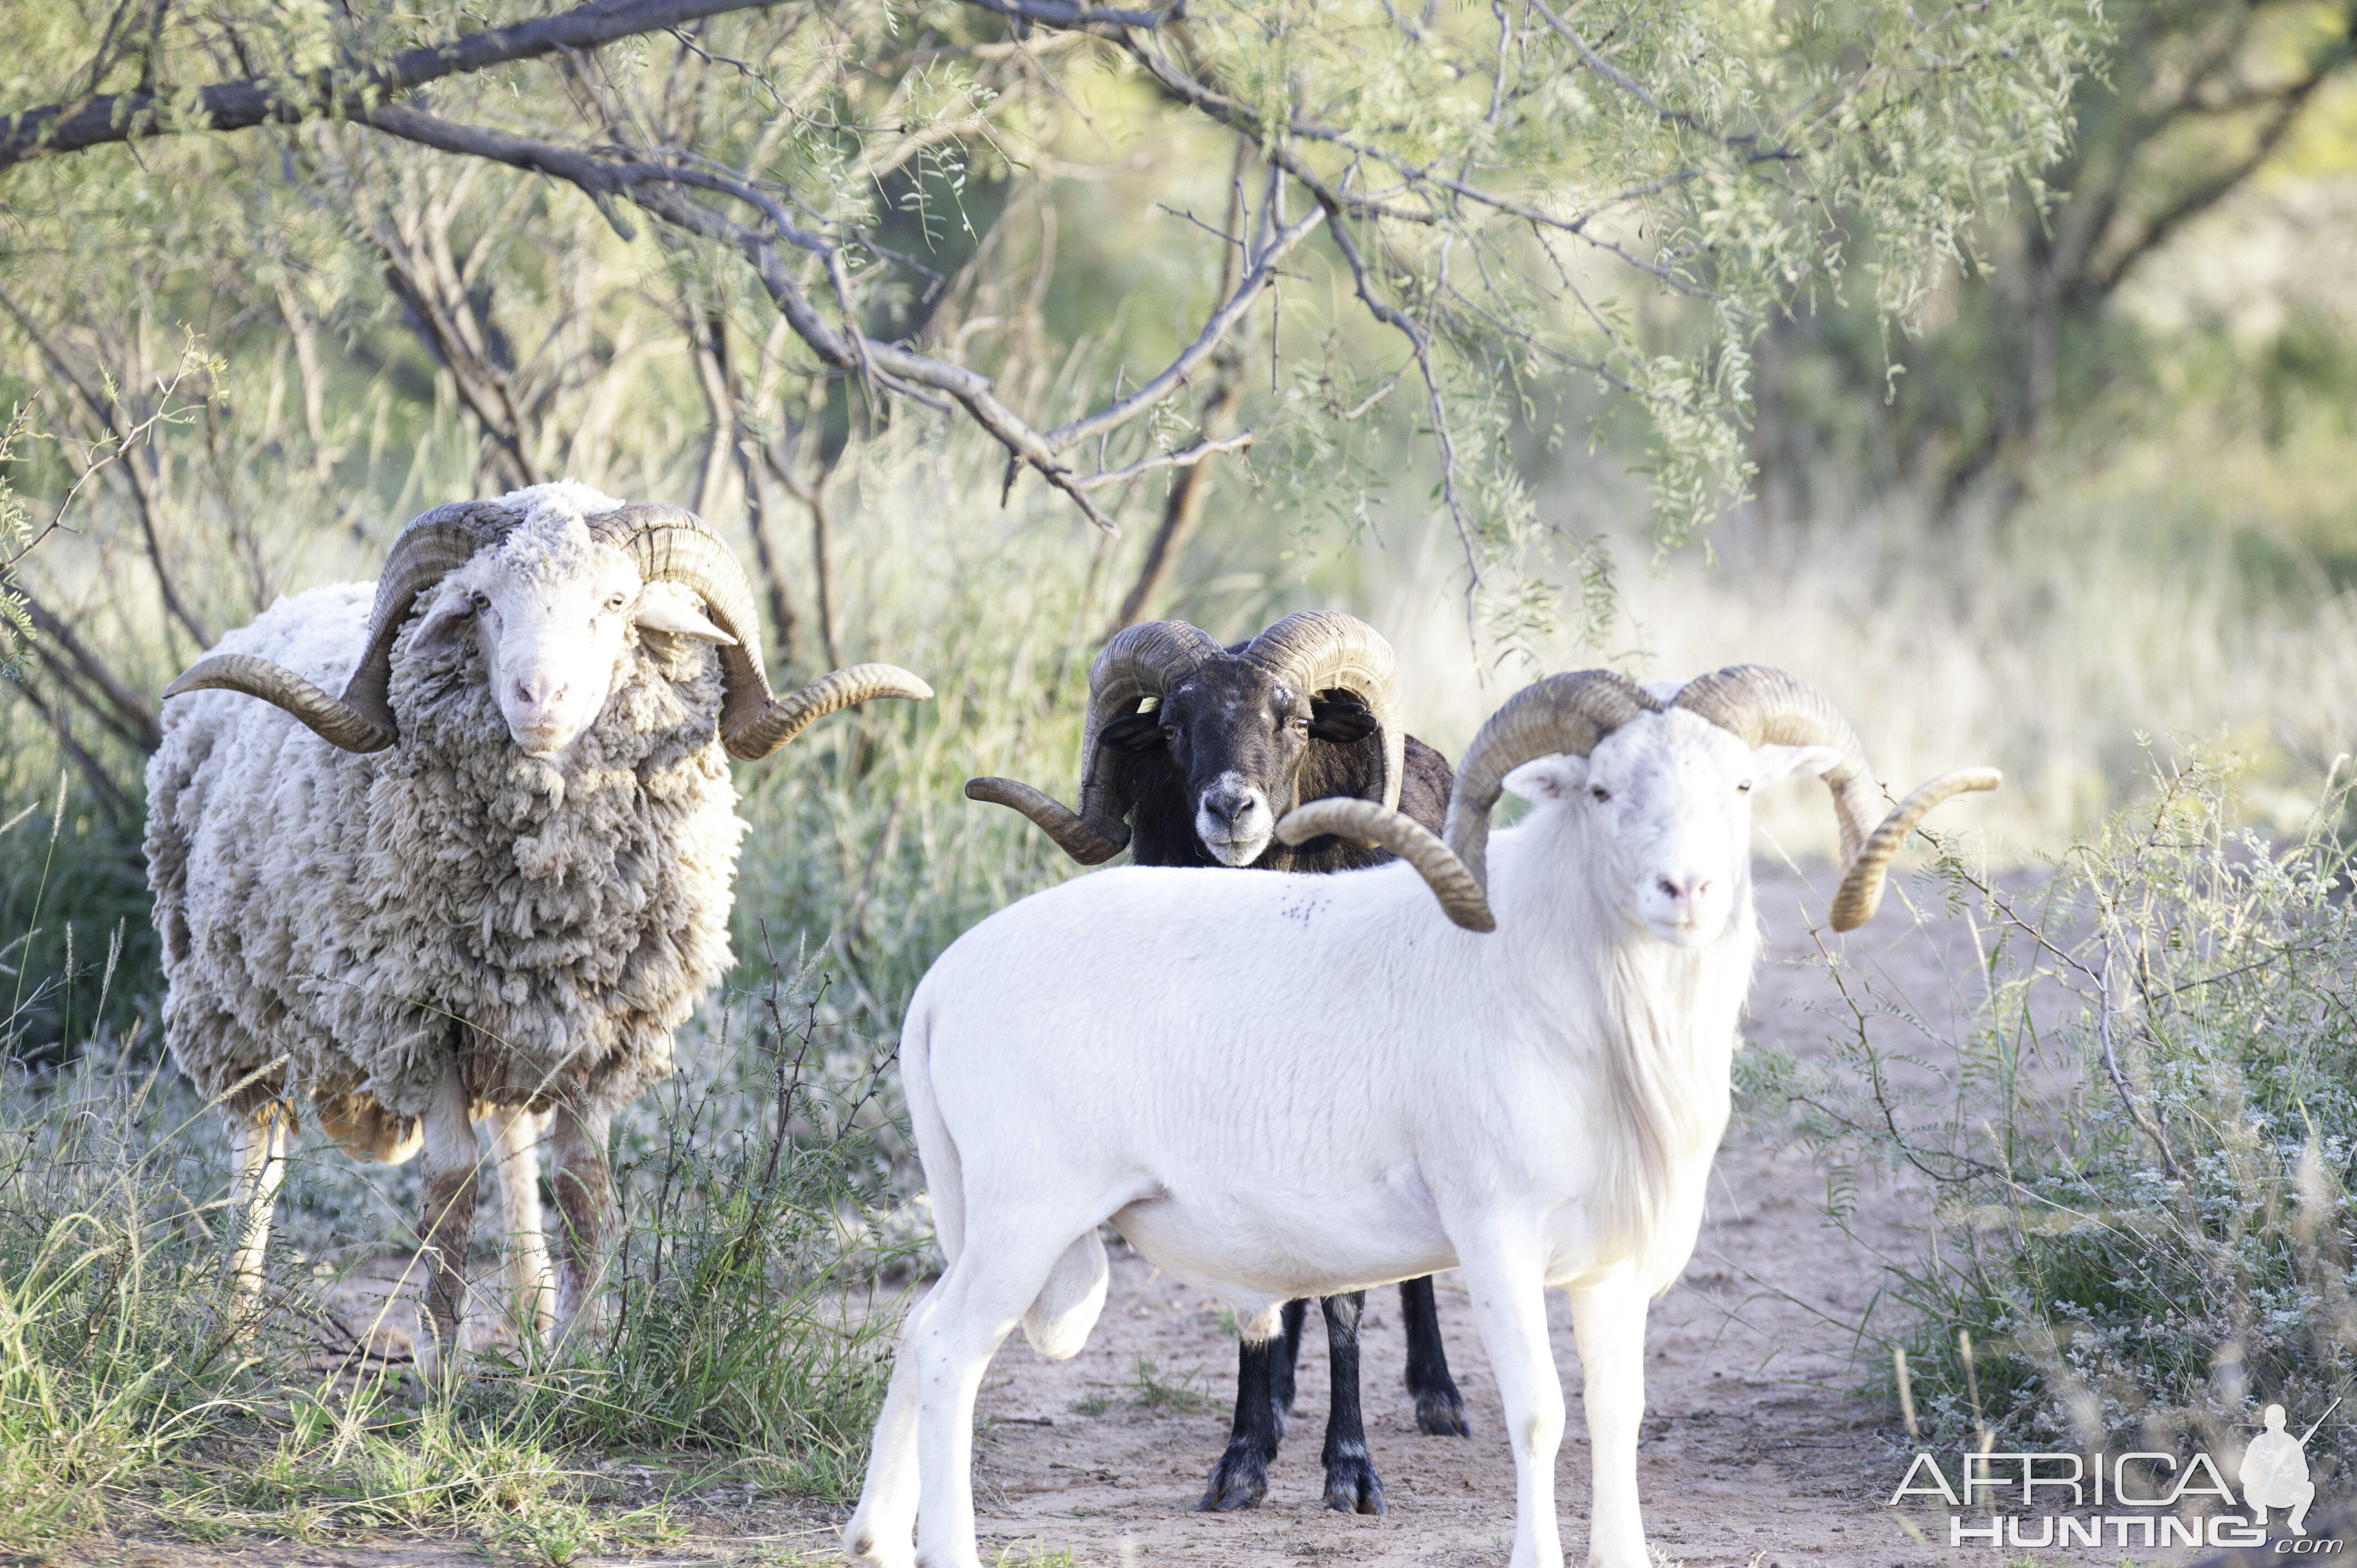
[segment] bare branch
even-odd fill
[[[1072,481],[1075,489],[1085,490],[1125,481],[1160,469],[1188,469],[1213,456],[1250,448],[1256,436],[1249,429],[1225,440],[1207,440],[1181,452],[1159,454],[1138,461],[1119,469],[1098,473]]]
[[[1048,433],[1045,439],[1050,450],[1060,452],[1123,425],[1175,392],[1195,369],[1204,362],[1275,276],[1277,264],[1302,239],[1327,219],[1327,208],[1315,207],[1296,223],[1276,230],[1235,292],[1212,314],[1199,337],[1167,367],[1131,395],[1085,417]]]
[[[171,124],[167,103],[178,95],[169,90],[145,90],[33,108],[0,120],[0,172],[28,160],[183,130],[229,131],[365,109],[398,93],[443,78],[567,50],[588,49],[626,38],[721,14],[767,8],[778,0],[595,0],[574,10],[404,51],[381,66],[292,77],[256,77],[200,88],[187,124]]]
[[[1357,295],[1378,320],[1397,329],[1408,339],[1427,392],[1427,411],[1440,460],[1444,500],[1460,542],[1469,572],[1468,598],[1469,632],[1474,594],[1480,589],[1482,578],[1473,537],[1456,487],[1456,455],[1442,392],[1431,362],[1431,336],[1423,325],[1374,293],[1364,257],[1339,213],[1328,230],[1352,272]]]
[[[1168,22],[1185,19],[1185,0],[1178,0],[1165,10],[1152,12],[1092,6],[1071,0],[966,0],[975,7],[1007,18],[1065,30],[1083,30],[1112,36],[1128,28],[1156,29]]]
[[[161,746],[160,722],[154,703],[118,678],[78,637],[70,625],[17,585],[16,588],[40,639],[35,642],[35,651],[76,697],[103,724],[148,755]],[[71,679],[75,675],[95,692],[85,691]]]
[[[1694,123],[1689,116],[1668,110],[1644,87],[1624,74],[1589,46],[1584,38],[1542,0],[1531,0],[1531,5],[1550,27],[1566,41],[1589,67],[1637,99],[1660,118],[1690,125]]]

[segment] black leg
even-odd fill
[[[1286,1303],[1281,1315],[1281,1337],[1276,1343],[1269,1377],[1276,1439],[1281,1442],[1287,1430],[1289,1416],[1297,1401],[1296,1374],[1308,1300],[1303,1299]]]
[[[1431,1278],[1426,1277],[1401,1282],[1400,1288],[1407,1346],[1405,1384],[1415,1403],[1418,1429],[1426,1434],[1469,1436],[1464,1403],[1448,1369],[1440,1334]]]
[[[1267,1466],[1275,1455],[1281,1434],[1277,1426],[1277,1409],[1271,1393],[1272,1367],[1282,1356],[1282,1339],[1240,1343],[1238,1385],[1230,1441],[1197,1508],[1202,1510],[1230,1510],[1255,1507],[1267,1490]]]
[[[1366,1444],[1360,1404],[1359,1332],[1364,1292],[1324,1298],[1323,1308],[1328,1329],[1331,1381],[1329,1414],[1322,1456],[1326,1473],[1325,1499],[1328,1507],[1339,1511],[1380,1514],[1385,1511],[1382,1485]]]

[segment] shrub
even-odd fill
[[[1935,1205],[1928,1255],[1893,1269],[1887,1296],[1900,1311],[1867,1329],[1885,1351],[1885,1396],[1907,1390],[1931,1439],[2017,1450],[2064,1444],[2234,1449],[2265,1402],[2280,1402],[2305,1425],[2350,1391],[2357,1329],[2348,1237],[2357,1151],[2357,931],[2341,826],[2351,787],[2330,786],[2305,832],[2280,844],[2238,830],[2232,761],[2199,756],[2158,779],[2150,800],[2114,817],[2029,887],[1988,878],[1947,846],[1922,879],[1949,907],[1978,917],[1986,986],[1968,1031],[1951,1041],[1911,1000],[1836,966],[1850,1026],[1819,1062],[1764,1050],[1743,1058],[1741,1091],[1754,1116],[1813,1149],[1826,1165],[1837,1219],[1875,1168],[1927,1179]],[[2330,1423],[2309,1445],[2314,1459],[2347,1450]],[[1893,1026],[1917,1036],[1917,1049],[1895,1050],[1877,1037]]]

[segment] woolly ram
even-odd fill
[[[1292,845],[1275,836],[1277,818],[1304,801],[1335,797],[1374,798],[1435,832],[1443,826],[1454,777],[1445,757],[1404,731],[1393,649],[1371,626],[1344,613],[1299,612],[1229,648],[1188,622],[1163,621],[1129,628],[1114,637],[1092,666],[1078,812],[1015,779],[970,779],[965,793],[1022,811],[1081,864],[1097,865],[1128,845],[1134,865],[1335,873],[1391,860],[1381,846],[1331,834]],[[1286,1302],[1275,1338],[1240,1341],[1236,1402],[1229,1441],[1198,1507],[1204,1509],[1249,1508],[1260,1503],[1295,1395],[1295,1371],[1307,1303]],[[1359,1329],[1364,1297],[1354,1291],[1324,1299],[1331,1396],[1322,1457],[1327,1506],[1341,1511],[1383,1512],[1383,1489],[1366,1442],[1360,1403]],[[1406,1383],[1426,1434],[1467,1434],[1463,1401],[1448,1371],[1429,1278],[1400,1283],[1407,1344]],[[1265,1086],[1245,1082],[1236,1091],[1258,1094]]]
[[[149,764],[146,846],[166,975],[165,1033],[179,1069],[231,1114],[245,1224],[231,1266],[242,1284],[258,1290],[271,1209],[297,1102],[352,1153],[398,1162],[424,1145],[429,1365],[456,1347],[479,1163],[470,1114],[492,1120],[505,1197],[511,1308],[538,1326],[570,1323],[592,1295],[613,1203],[604,1150],[610,1114],[672,1070],[672,1035],[731,962],[726,926],[740,834],[727,759],[768,757],[818,717],[872,697],[929,698],[925,682],[888,664],[841,670],[781,700],[770,693],[749,588],[726,547],[690,512],[662,505],[627,505],[566,481],[428,510],[402,532],[378,584],[326,586],[279,601],[167,688],[162,745]],[[534,1117],[553,1112],[553,1187],[562,1223],[542,1239]]]
[[[1871,915],[1889,857],[1918,819],[1948,794],[1996,784],[1992,769],[1951,774],[1921,789],[1874,827],[1879,801],[1854,733],[1824,695],[1781,671],[1749,666],[1718,671],[1666,696],[1601,671],[1554,677],[1517,694],[1481,730],[1460,766],[1444,843],[1376,801],[1329,800],[1301,807],[1277,826],[1288,842],[1330,832],[1384,843],[1407,863],[1317,879],[1135,867],[1064,883],[980,922],[937,961],[912,999],[901,1043],[905,1082],[948,1270],[907,1322],[845,1547],[861,1563],[908,1564],[916,1530],[931,1568],[974,1568],[972,1406],[989,1356],[1018,1320],[1041,1353],[1064,1358],[1082,1348],[1107,1292],[1104,1220],[1159,1267],[1228,1302],[1262,1339],[1282,1301],[1460,1267],[1499,1387],[1517,1470],[1516,1568],[1561,1563],[1553,1472],[1566,1411],[1546,1332],[1544,1287],[1567,1288],[1583,1364],[1594,1482],[1588,1562],[1601,1568],[1646,1568],[1635,1467],[1646,1301],[1672,1283],[1695,1242],[1709,1164],[1727,1119],[1736,1023],[1760,948],[1748,857],[1750,792],[1788,775],[1823,775],[1832,789],[1846,858],[1832,923],[1846,929]],[[1490,845],[1487,817],[1509,775],[1531,816]]]

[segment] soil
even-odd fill
[[[1344,1516],[1322,1507],[1319,1454],[1327,1363],[1316,1316],[1305,1338],[1293,1425],[1258,1509],[1218,1515],[1193,1508],[1224,1442],[1234,1382],[1234,1334],[1217,1304],[1116,1246],[1110,1300],[1088,1348],[1069,1362],[1047,1363],[1015,1338],[994,1363],[979,1403],[976,1490],[985,1561],[1149,1564],[1502,1565],[1512,1531],[1513,1471],[1496,1390],[1454,1275],[1437,1279],[1444,1338],[1473,1427],[1469,1438],[1420,1436],[1405,1392],[1398,1296],[1389,1289],[1370,1293],[1361,1344],[1366,1433],[1389,1502],[1383,1516]],[[1663,1562],[1753,1568],[1902,1568],[1950,1560],[1944,1509],[1903,1520],[1886,1505],[1912,1449],[1886,1410],[1855,1400],[1854,1332],[1881,1287],[1881,1261],[1919,1251],[1926,1194],[1903,1183],[1859,1193],[1848,1236],[1824,1218],[1824,1177],[1800,1155],[1771,1152],[1738,1126],[1721,1153],[1698,1248],[1682,1278],[1651,1312],[1639,1477],[1650,1541]],[[1812,1057],[1849,1017],[1819,966],[1808,921],[1824,909],[1828,879],[1763,865],[1758,897],[1770,940],[1746,1035]],[[746,1494],[727,1484],[673,1498],[673,1517],[687,1532],[646,1553],[580,1558],[583,1563],[833,1563],[841,1510]],[[1972,1002],[1974,935],[1962,918],[1916,920],[1894,896],[1869,927],[1846,940],[1852,972],[1936,1016]],[[153,1541],[94,1543],[83,1559],[159,1565],[234,1561],[363,1564],[483,1561],[474,1546],[412,1541],[221,1552]],[[1588,1462],[1569,1312],[1558,1293],[1549,1307],[1571,1418],[1557,1472],[1566,1558],[1585,1557]],[[2114,1549],[2038,1552],[2042,1562],[2121,1561]]]

